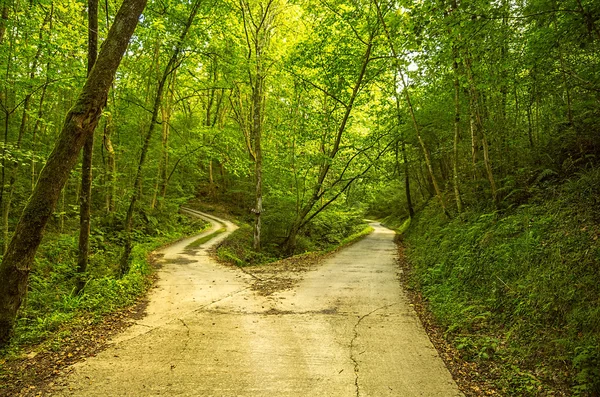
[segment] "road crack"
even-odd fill
[[[183,325],[186,329],[186,338],[183,349],[182,350],[180,353],[181,354],[187,350],[191,338],[190,333],[190,329],[189,327],[182,318],[178,318],[178,319]]]
[[[355,383],[356,397],[360,397],[359,367],[359,363],[357,357],[355,353],[355,347],[356,341],[359,336],[359,326],[363,320],[376,312],[380,310],[386,309],[392,306],[397,305],[397,303],[392,303],[379,307],[364,315],[360,316],[354,326],[353,331],[353,336],[350,343],[350,358],[353,363],[355,378]],[[362,351],[358,355],[362,354],[366,351]]]

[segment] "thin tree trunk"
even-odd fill
[[[475,113],[474,104],[470,100],[470,107],[469,122],[471,137],[471,160],[473,171],[473,175],[474,179],[477,179],[477,172],[478,150],[478,144],[479,146],[477,135],[477,131],[475,117]]]
[[[261,68],[260,61],[258,59],[255,80],[256,85],[253,90],[253,131],[254,143],[255,165],[255,207],[254,211],[255,218],[253,244],[253,249],[258,253],[261,249],[261,216],[263,211],[262,200],[262,141],[262,109],[264,97],[263,89],[264,79]]]
[[[212,157],[209,161],[208,167],[209,175],[209,195],[212,201],[216,199],[216,191],[214,179],[213,161]]]
[[[94,134],[93,132],[87,136],[83,149],[82,166],[80,205],[80,228],[78,249],[77,282],[77,292],[81,291],[85,284],[85,273],[87,269],[89,257],[89,240],[91,228],[92,171],[94,139]],[[98,33],[98,0],[88,0],[88,57],[87,70],[89,75],[94,65],[97,55]]]
[[[450,217],[440,188],[436,179],[429,151],[420,133],[420,128],[415,115],[407,83],[405,79],[398,61],[398,57],[391,37],[383,16],[378,1],[374,0],[377,8],[378,18],[383,28],[390,47],[391,52],[394,57],[396,70],[400,76],[403,87],[403,91],[409,110],[409,111],[418,140],[422,148],[428,170],[439,202],[443,212],[448,217]]]
[[[146,3],[146,0],[124,0],[107,37],[103,44],[96,64],[77,100],[75,106],[68,112],[60,134],[19,221],[8,248],[0,265],[0,305],[0,348],[6,346],[9,340],[17,313],[27,289],[28,276],[38,247],[41,241],[44,229],[54,209],[71,171],[77,161],[78,155],[88,136],[93,133],[105,105],[108,91],[120,62]]]
[[[460,129],[460,123],[461,119],[460,114],[460,92],[459,75],[457,57],[458,59],[458,50],[455,44],[453,47],[453,55],[454,59],[453,61],[454,79],[453,83],[454,87],[454,131],[453,154],[453,160],[452,164],[453,172],[453,187],[458,214],[463,212],[463,204],[460,189],[460,183],[458,170],[459,166],[459,153]]]
[[[530,149],[534,147],[533,135],[532,114],[532,105],[531,102],[527,108],[528,131],[528,137]]]
[[[486,170],[486,174],[490,185],[492,199],[496,207],[499,203],[499,199],[489,153],[489,146],[485,132],[481,114],[479,108],[479,99],[477,90],[472,73],[470,61],[466,61],[465,64],[470,87],[471,122],[472,137],[479,136],[481,140],[484,159],[484,165]]]
[[[460,189],[460,183],[458,169],[459,165],[459,153],[460,129],[460,113],[459,90],[458,78],[456,77],[454,82],[455,94],[455,110],[454,131],[453,154],[452,169],[453,167],[453,185],[458,214],[463,212],[463,204]]]
[[[406,151],[406,143],[404,137],[401,138],[402,143],[401,147],[404,166],[405,176],[404,180],[405,184],[405,193],[407,201],[407,208],[409,213],[410,219],[414,217],[415,213],[412,201],[410,189],[410,185],[409,168]],[[395,94],[394,94],[396,109],[396,114],[398,121],[398,128],[400,128],[401,123],[400,100],[396,90],[397,84],[396,75],[394,75],[394,84]]]
[[[401,147],[402,157],[404,168],[404,176],[405,192],[407,203],[407,208],[410,218],[413,218],[415,214],[413,206],[412,201],[410,190],[410,185],[409,170],[406,152],[406,145],[404,139],[401,139]],[[399,175],[400,171],[400,167],[398,157],[398,142],[397,140],[395,150],[396,170]]]
[[[460,123],[461,119],[460,112],[460,95],[459,72],[459,67],[458,62],[459,52],[457,43],[453,41],[452,48],[453,63],[452,61],[454,78],[453,82],[454,90],[454,131],[453,154],[453,162],[452,166],[453,170],[453,184],[454,194],[458,212],[459,214],[463,212],[463,204],[460,189],[460,183],[458,170],[459,166],[459,155],[458,150],[460,138]],[[452,11],[455,12],[458,8],[457,0],[452,0]]]
[[[164,103],[161,107],[162,129],[161,144],[162,155],[159,164],[154,193],[151,205],[152,209],[157,208],[161,208],[165,199],[168,182],[169,148],[170,122],[172,111],[172,106],[174,94],[176,78],[176,71],[174,71],[171,76],[167,89],[168,92]]]
[[[7,22],[8,21],[9,13],[9,0],[2,0],[2,9],[0,17],[0,45],[3,43],[5,35]]]
[[[406,144],[404,140],[402,140],[401,148],[404,166],[405,176],[404,181],[405,179],[405,191],[407,202],[407,206],[409,213],[409,217],[413,218],[415,214],[414,205],[413,207],[412,199],[410,183],[410,178],[409,165],[407,157],[406,148]]]
[[[115,211],[116,189],[117,185],[116,162],[115,157],[116,159],[115,151],[113,147],[111,138],[114,128],[113,116],[110,112],[105,119],[103,142],[107,155],[106,167],[105,171],[106,175],[105,179],[106,181],[106,192],[105,196],[106,212],[110,214]]]
[[[161,207],[166,195],[168,179],[169,152],[170,123],[172,108],[171,110],[175,80],[175,75],[173,75],[171,86],[171,91],[167,98],[166,111],[163,120],[162,139],[161,141],[163,153],[161,164],[159,179],[160,179],[159,190],[159,194],[160,200],[158,204],[159,208]]]
[[[567,76],[564,64],[564,58],[559,43],[558,47],[559,59],[561,67],[561,74],[565,91],[567,106],[567,115],[570,127],[574,129],[574,120],[572,106],[572,98],[571,91],[570,87],[568,83]]]
[[[261,250],[261,226],[263,208],[262,187],[263,180],[262,169],[262,134],[263,126],[264,86],[266,77],[265,56],[264,52],[268,49],[275,13],[272,8],[274,0],[268,0],[266,6],[260,5],[260,14],[255,18],[261,22],[256,24],[249,2],[240,0],[240,8],[248,51],[247,60],[249,64],[248,70],[249,82],[252,90],[251,101],[251,115],[250,126],[246,139],[248,150],[254,162],[255,206],[252,210],[255,220],[253,234],[253,249],[257,252]],[[214,97],[214,91],[212,91],[207,105],[207,122],[210,118],[210,111]]]
[[[425,201],[432,196],[431,195],[429,191],[429,190],[424,187],[422,182],[420,181],[424,180],[426,182],[422,175],[422,162],[421,160],[418,168],[419,172],[415,172],[416,180],[419,188],[419,192],[421,195],[423,201]],[[427,190],[427,196],[425,193]]]
[[[43,113],[43,109],[44,103],[46,96],[47,88],[49,84],[49,80],[50,72],[49,74],[50,65],[48,62],[46,69],[46,83],[44,84],[40,98],[38,110],[35,123],[33,128],[32,135],[32,143],[31,172],[31,191],[33,192],[35,186],[36,178],[36,144],[38,132],[40,131],[40,126],[42,121]]]
[[[499,201],[498,195],[492,168],[489,153],[489,148],[485,134],[483,130],[480,131],[483,150],[484,160],[486,171],[490,185],[492,198],[495,205],[498,205]]]
[[[142,175],[147,153],[153,133],[157,123],[159,110],[163,95],[165,84],[169,76],[175,71],[178,66],[178,62],[183,43],[189,31],[201,4],[201,0],[196,0],[191,9],[190,14],[175,46],[172,54],[159,81],[154,101],[151,120],[143,144],[134,181],[133,191],[127,212],[125,222],[125,244],[123,254],[120,261],[120,275],[126,274],[129,269],[129,258],[132,248],[132,238],[131,233],[133,226],[133,217],[136,204],[141,196],[142,184]]]

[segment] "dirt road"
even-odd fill
[[[208,257],[206,250],[228,234],[221,234],[214,240],[196,249],[185,248],[194,238],[183,241],[164,250],[159,282],[151,294],[146,316],[113,341],[113,345],[100,354],[71,368],[59,381],[53,392],[57,396],[333,396],[337,397],[356,396],[441,396],[448,397],[461,395],[419,323],[398,282],[393,232],[374,223],[375,231],[365,239],[335,254],[314,270],[307,272],[295,287],[264,296],[251,289],[253,283],[268,276],[263,273],[257,276],[217,264]],[[225,224],[229,232],[236,227],[225,221],[213,219],[215,230]]]

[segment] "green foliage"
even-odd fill
[[[177,238],[204,229],[207,223],[182,216],[168,216],[164,213],[156,212],[152,215],[160,219],[162,229],[152,235],[138,234],[139,243],[132,250],[130,271],[120,279],[118,264],[121,247],[119,238],[104,238],[107,232],[106,227],[96,229],[92,234],[92,247],[85,288],[78,294],[76,288],[77,236],[69,234],[49,234],[41,247],[30,276],[29,291],[19,314],[11,349],[47,341],[51,342],[59,336],[59,331],[66,328],[80,317],[98,318],[117,309],[133,304],[137,299],[149,286],[149,276],[152,271],[147,259],[148,255],[160,246]],[[151,230],[151,222],[140,230]]]
[[[245,224],[236,230],[223,242],[217,247],[217,254],[218,258],[224,261],[233,263],[239,267],[258,265],[268,263],[279,259],[276,252],[268,251],[256,252],[252,249],[253,237],[253,228],[249,225]]]
[[[430,205],[417,216],[407,235],[410,256],[414,265],[414,280],[422,289],[434,314],[447,329],[447,334],[457,345],[466,359],[484,361],[492,359],[503,368],[504,377],[498,382],[507,395],[536,395],[553,380],[547,374],[548,370],[564,383],[573,382],[573,393],[596,393],[600,384],[597,369],[600,334],[600,283],[599,277],[600,248],[597,206],[589,204],[597,199],[585,191],[600,186],[600,172],[593,170],[582,173],[554,190],[550,196],[544,191],[536,192],[530,203],[504,212],[471,211],[450,221],[441,217],[435,205]],[[546,373],[544,383],[541,379],[540,373]]]
[[[309,225],[299,238],[296,253],[302,253],[316,251],[330,251],[357,239],[371,232],[372,228],[364,223],[360,211],[350,210],[344,210],[340,206],[336,209],[332,208],[325,211]],[[217,255],[221,260],[232,263],[240,267],[259,265],[275,261],[284,257],[278,245],[272,241],[266,240],[261,252],[256,252],[252,250],[253,234],[253,229],[250,225],[244,224],[217,247]]]
[[[357,210],[346,210],[341,205],[337,205],[323,212],[308,225],[298,241],[298,252],[304,252],[322,250],[326,250],[339,245],[350,236],[359,233],[365,229],[362,212]]]

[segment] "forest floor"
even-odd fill
[[[189,246],[198,236],[174,244],[160,252],[158,280],[148,299],[145,316],[134,318],[132,326],[113,336],[106,349],[74,365],[63,368],[51,384],[29,390],[21,395],[92,396],[204,395],[218,396],[359,396],[363,395],[392,396],[458,396],[462,395],[429,339],[400,283],[393,232],[373,222],[374,232],[362,240],[319,261],[311,256],[282,261],[278,264],[240,270],[215,262],[209,251],[236,227],[231,223],[220,219],[211,219],[214,231],[226,226],[228,231],[203,244]]]

